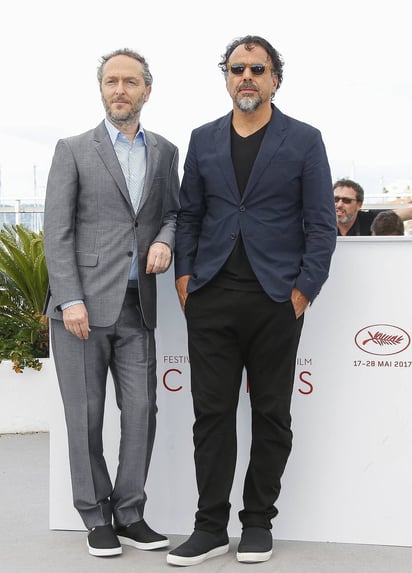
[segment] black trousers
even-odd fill
[[[244,482],[243,499],[244,509],[238,513],[243,527],[254,526],[271,529],[271,520],[278,514],[274,504],[280,493],[281,479],[292,445],[290,408],[297,352],[304,316],[297,319],[291,302],[276,303],[263,292],[245,292],[207,286],[189,295],[185,310],[187,322],[189,355],[191,367],[191,385],[195,417],[193,429],[196,473],[199,498],[194,528],[209,531],[224,530],[228,524],[230,508],[229,500],[235,471],[237,452],[236,417],[243,368],[246,368],[249,385],[251,412],[251,447],[249,464]]]

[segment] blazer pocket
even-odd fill
[[[99,256],[98,255],[98,254],[91,253],[77,252],[76,254],[77,258],[77,262],[79,266],[85,266],[92,267],[97,265]]]

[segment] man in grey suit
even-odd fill
[[[156,421],[156,360],[154,330],[156,326],[156,274],[166,271],[170,266],[173,250],[179,186],[177,148],[161,136],[143,129],[140,123],[140,113],[151,92],[152,78],[146,59],[134,51],[122,49],[103,57],[97,72],[106,118],[97,128],[80,135],[61,140],[57,144],[48,179],[45,210],[44,241],[50,286],[45,311],[51,320],[51,341],[66,418],[74,505],[88,530],[87,544],[91,555],[108,556],[121,554],[123,544],[145,550],[166,547],[169,543],[167,537],[153,531],[143,519],[146,496],[144,489],[154,441]],[[102,433],[106,383],[108,368],[112,373],[120,415],[121,427],[118,467],[113,486],[104,460]]]

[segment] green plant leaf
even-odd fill
[[[37,370],[42,368],[38,358],[48,356],[48,323],[42,315],[42,311],[48,284],[48,275],[43,246],[43,232],[37,233],[21,225],[4,225],[0,232],[0,327],[1,331],[0,346],[0,360],[9,359],[13,361],[13,369],[17,372],[22,372],[25,367],[30,367]]]

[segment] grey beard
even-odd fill
[[[119,125],[132,125],[135,123],[139,116],[139,114],[134,111],[123,117],[120,117],[116,114],[112,114],[109,109],[108,111],[107,109],[107,114],[109,121],[110,119],[112,123]]]
[[[140,113],[142,108],[144,104],[144,96],[141,97],[139,101],[135,102],[134,106],[130,109],[129,113],[125,114],[121,111],[113,113],[112,114],[110,106],[101,94],[102,101],[108,120],[112,122],[115,125],[121,126],[125,126],[132,125],[139,121]]]
[[[236,100],[235,102],[237,106],[241,111],[246,112],[252,112],[256,110],[260,105],[263,101],[259,98],[243,97],[241,98]]]
[[[347,216],[347,215],[345,216],[337,217],[337,220],[339,224],[343,224],[344,225],[350,222],[354,217],[355,216]]]

